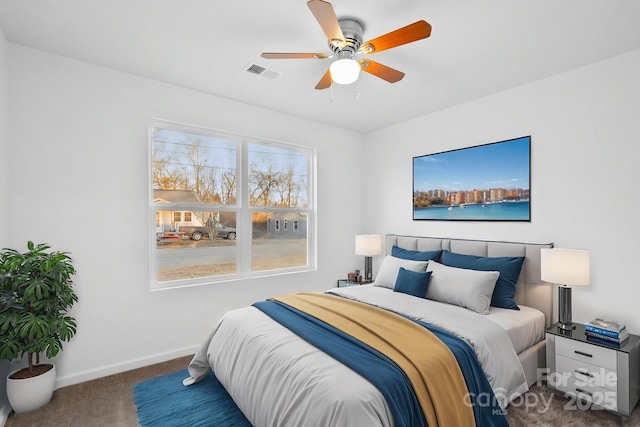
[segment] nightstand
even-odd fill
[[[583,324],[576,324],[576,329],[568,331],[559,328],[557,323],[546,330],[546,359],[548,372],[548,385],[551,387],[608,410],[628,416],[640,398],[640,337],[630,334],[628,339],[618,348],[588,341]]]
[[[337,282],[337,287],[345,287],[359,285],[373,283],[373,281],[363,281],[359,282],[351,281],[344,279],[338,279]]]

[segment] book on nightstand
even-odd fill
[[[629,333],[624,325],[609,320],[595,319],[584,325],[584,332],[587,337],[587,341],[616,348],[620,348],[623,343],[629,338]]]
[[[591,337],[600,339],[613,342],[617,342],[619,343],[625,341],[628,337],[628,333],[624,334],[617,338],[606,335],[605,335],[587,330],[585,330],[585,334],[587,337]]]
[[[587,334],[586,338],[587,342],[589,342],[602,345],[607,346],[614,348],[620,348],[624,345],[626,345],[627,338],[621,341],[617,340],[605,339]]]
[[[625,326],[621,324],[611,321],[607,321],[597,318],[585,324],[585,333],[588,337],[592,337],[609,341],[620,343],[628,338],[629,334]]]

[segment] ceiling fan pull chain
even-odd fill
[[[357,82],[357,90],[356,99],[360,99],[361,95],[360,88],[360,79],[358,79]]]
[[[330,103],[333,103],[334,102],[333,89],[333,84],[331,84],[330,87]]]

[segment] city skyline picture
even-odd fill
[[[517,138],[459,149],[413,157],[413,220],[488,221],[531,221],[530,200],[530,164],[531,136]]]

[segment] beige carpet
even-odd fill
[[[635,408],[629,417],[624,417],[601,409],[589,408],[587,403],[566,397],[562,393],[544,386],[534,385],[527,394],[516,400],[507,409],[507,419],[511,427],[527,427],[531,426],[548,427],[571,427],[594,426],[602,427],[625,426],[640,426],[640,405]]]
[[[37,410],[22,414],[11,413],[4,427],[137,427],[137,415],[132,390],[133,385],[144,380],[180,370],[185,369],[192,357],[188,356],[182,358],[118,374],[105,377],[79,384],[61,388],[55,391],[51,402]]]
[[[25,414],[11,414],[4,427],[135,427],[138,423],[132,392],[133,385],[146,379],[183,369],[187,366],[192,356],[183,358],[59,389],[55,391],[51,402],[38,410]],[[640,426],[640,405],[635,408],[630,417],[623,417],[606,411],[593,409],[585,410],[577,410],[575,400],[564,398],[562,394],[543,386],[534,386],[528,393],[507,408],[507,419],[511,427],[571,427],[594,426],[602,427],[625,426]]]

